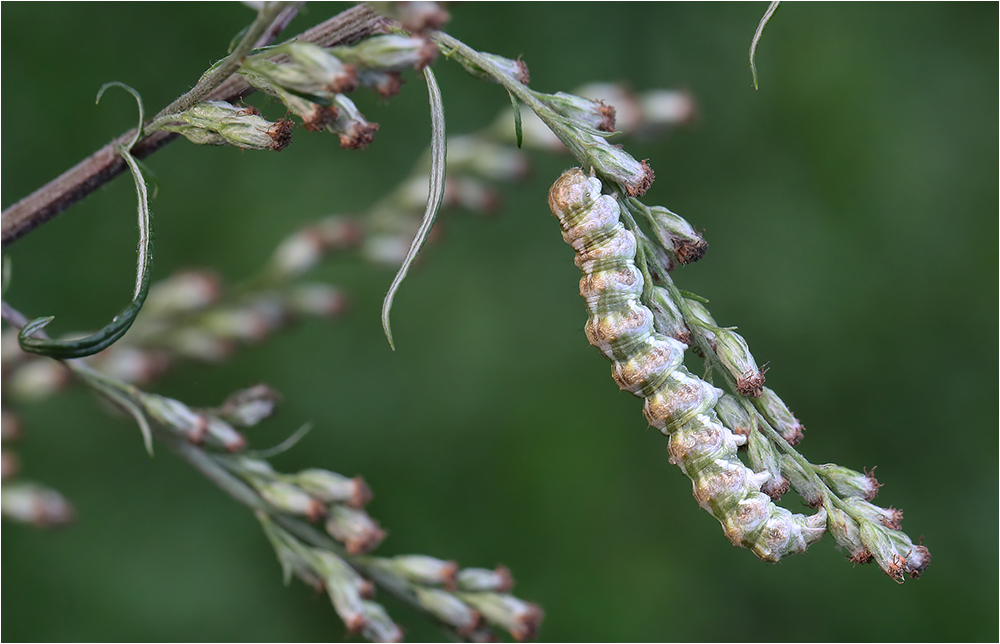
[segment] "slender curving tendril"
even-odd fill
[[[755,60],[756,50],[765,27],[780,4],[780,0],[776,0],[771,2],[759,23],[753,38],[749,52],[750,65],[753,79],[754,90],[758,89],[758,78]]]
[[[428,88],[432,123],[431,164],[429,182],[428,199],[422,222],[410,246],[402,264],[388,290],[384,299],[381,313],[383,329],[391,348],[395,350],[390,323],[390,313],[395,295],[433,226],[436,216],[444,198],[446,159],[447,152],[444,111],[441,93],[434,74],[428,66],[423,71]]]
[[[144,115],[141,97],[134,89],[120,82],[114,82],[103,85],[97,95],[97,103],[107,88],[114,86],[123,88],[135,97],[139,112],[139,125],[132,140],[117,150],[130,169],[136,188],[138,204],[137,217],[140,231],[137,258],[136,281],[131,303],[100,330],[82,338],[70,340],[57,340],[34,336],[54,320],[53,316],[36,318],[24,326],[18,336],[19,345],[24,351],[63,360],[85,357],[99,352],[111,346],[127,332],[144,304],[149,288],[152,247],[152,237],[146,184],[138,163],[129,151],[141,136]]]

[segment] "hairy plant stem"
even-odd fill
[[[0,217],[0,226],[4,247],[46,222],[125,171],[128,167],[117,153],[117,148],[134,136],[136,130],[130,130],[31,194],[5,209]],[[386,31],[386,21],[368,6],[361,3],[296,36],[294,40],[328,46],[351,43],[371,35]],[[231,74],[200,100],[222,100],[233,102],[253,92],[252,88],[238,75]],[[172,133],[157,131],[141,138],[130,150],[135,158],[144,159],[179,136]],[[284,26],[291,18],[289,7],[275,19],[253,45],[257,47],[266,45],[278,35],[276,29]]]

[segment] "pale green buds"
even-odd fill
[[[220,279],[217,274],[207,271],[181,271],[152,285],[143,308],[145,316],[163,316],[202,310],[218,301],[221,291]]]
[[[487,621],[506,630],[519,642],[523,641],[535,635],[544,617],[543,611],[536,605],[521,600],[513,596],[494,593],[458,593],[459,598],[473,607],[481,613]]]
[[[717,329],[715,340],[715,351],[720,361],[735,380],[738,393],[747,397],[760,397],[763,389],[764,376],[757,365],[744,338],[733,331],[726,329]]]
[[[419,71],[433,63],[438,53],[438,47],[426,38],[393,34],[370,37],[356,45],[334,48],[330,52],[342,61],[353,65],[360,69],[388,71],[401,71],[411,67]]]
[[[770,474],[770,478],[762,484],[761,491],[776,501],[789,489],[789,481],[782,476],[781,459],[774,445],[759,431],[754,430],[748,435],[748,457],[752,468],[757,472],[766,472]]]
[[[449,173],[472,173],[492,181],[511,181],[521,179],[528,174],[529,168],[527,156],[519,150],[510,146],[501,145],[475,135],[449,136],[447,167]],[[426,192],[422,197],[426,198]]]
[[[615,107],[607,105],[602,101],[594,100],[558,91],[556,94],[547,94],[537,93],[535,97],[559,114],[591,129],[606,132],[615,132]]]
[[[622,149],[610,144],[601,137],[593,136],[590,143],[584,148],[588,161],[598,173],[608,180],[621,185],[629,196],[635,197],[640,196],[646,192],[653,182],[655,174],[645,161],[638,161]]]
[[[930,553],[923,545],[916,545],[904,534],[896,530],[887,529],[872,522],[863,521],[860,525],[860,537],[862,542],[885,573],[896,581],[901,582],[904,574],[908,574],[913,578],[919,577],[930,561]]]
[[[877,523],[893,530],[900,530],[903,517],[902,510],[891,508],[882,508],[860,498],[844,498],[844,503],[850,510],[872,522]]]
[[[530,75],[527,65],[521,59],[513,60],[489,53],[479,53],[480,57],[485,58],[499,69],[501,73],[525,85],[530,82]],[[477,64],[466,58],[456,51],[451,57],[458,61],[469,74],[476,78],[493,82],[498,82],[492,75],[484,70]]]
[[[327,532],[336,539],[344,543],[347,550],[352,555],[365,553],[371,551],[385,538],[386,534],[370,516],[362,510],[351,508],[338,504],[330,505],[329,514],[325,526]]]
[[[454,589],[456,585],[456,577],[458,573],[458,565],[453,561],[446,561],[423,555],[402,555],[393,557],[372,559],[372,563],[396,576],[401,577],[420,585],[443,586],[448,589]]]
[[[708,244],[701,235],[688,222],[678,215],[661,206],[646,207],[644,213],[649,221],[654,233],[664,247],[672,252],[678,263],[683,265],[695,262],[702,258],[707,250]]]
[[[327,253],[355,247],[360,243],[363,233],[361,226],[353,219],[335,216],[330,216],[313,225],[308,226],[287,237],[280,243],[271,259],[269,270],[278,278],[285,279],[300,275],[316,267]]]
[[[72,377],[70,373],[63,365],[56,361],[35,359],[22,364],[9,377],[5,376],[4,388],[5,396],[9,394],[18,400],[35,401],[46,398],[66,388],[71,382]],[[15,350],[24,355],[19,349]]]
[[[653,314],[655,327],[657,332],[677,340],[687,345],[691,345],[691,335],[683,316],[667,289],[654,285],[649,307]]]
[[[763,387],[758,404],[758,408],[773,427],[790,445],[796,445],[803,437],[804,428],[780,398],[769,388]]]
[[[508,568],[500,566],[494,570],[479,568],[467,568],[460,571],[457,577],[457,586],[459,590],[470,592],[488,592],[507,593],[514,587],[514,581]]]
[[[186,111],[170,117],[171,121],[160,128],[164,130],[181,134],[194,143],[204,145],[233,145],[244,149],[267,150],[279,151],[287,147],[291,140],[292,122],[283,119],[273,123],[261,117],[256,109],[251,107],[240,108],[222,101],[209,101],[198,104]]]
[[[719,399],[716,405],[715,410],[723,425],[727,427],[735,434],[749,437],[754,427],[753,421],[747,411],[734,396],[727,394],[723,394]],[[756,471],[763,471],[759,469],[755,468]]]
[[[789,479],[791,485],[807,504],[813,507],[819,507],[824,504],[825,492],[821,482],[817,481],[815,474],[805,471],[790,455],[780,455],[781,473]]]
[[[379,127],[378,123],[368,122],[350,99],[338,93],[334,98],[334,105],[337,109],[336,117],[326,125],[327,129],[339,135],[340,144],[343,149],[364,149],[372,142]]]
[[[248,82],[256,86],[262,81],[272,86],[306,97],[353,91],[357,83],[355,67],[345,63],[325,49],[310,43],[292,42],[268,50],[257,55],[249,57],[243,62],[241,73],[248,77]],[[268,58],[282,53],[288,57],[288,62],[276,63]]]
[[[403,634],[400,628],[394,623],[380,604],[369,601],[362,601],[362,614],[365,621],[362,631],[362,635],[371,642],[402,642]]]
[[[363,592],[370,590],[365,581],[347,564],[333,553],[313,548],[312,553],[316,559],[316,571],[324,580],[328,594],[335,609],[350,633],[359,633],[364,626],[366,621],[363,603]]]
[[[221,407],[216,411],[220,417],[242,427],[250,427],[255,425],[272,414],[281,395],[263,383],[243,390],[238,391],[228,397]]]
[[[854,563],[867,563],[871,561],[872,555],[862,543],[859,524],[845,512],[835,507],[831,507],[828,522],[828,528],[838,545],[848,551],[848,558]]]
[[[364,480],[358,477],[352,479],[331,471],[319,469],[307,469],[290,476],[289,480],[315,498],[325,503],[344,503],[356,508],[364,506],[371,498],[371,492]]]
[[[454,627],[460,637],[466,637],[476,630],[482,618],[478,612],[452,594],[438,589],[417,586],[413,588],[418,604],[441,621]]]
[[[144,394],[142,396],[143,408],[158,422],[186,436],[191,443],[199,444],[203,441],[208,428],[208,421],[206,417],[193,411],[186,405],[179,401],[154,394]]]
[[[0,491],[0,508],[4,517],[18,522],[32,525],[36,527],[51,527],[63,525],[72,521],[75,515],[72,507],[59,492],[36,484],[35,483],[5,483]]]
[[[230,452],[239,452],[246,448],[246,440],[244,436],[238,432],[229,424],[219,419],[212,416],[206,417],[207,423],[206,433],[211,442],[217,443]]]
[[[284,481],[271,479],[263,477],[250,477],[249,482],[260,494],[263,499],[280,511],[295,515],[303,516],[312,522],[325,515],[325,509],[322,503],[297,486]]]
[[[288,303],[294,313],[316,316],[324,318],[332,318],[343,312],[347,305],[347,297],[342,290],[325,283],[299,284],[288,293]]]
[[[358,83],[375,91],[384,99],[388,99],[398,94],[402,87],[403,81],[400,73],[395,71],[365,70],[358,71]]]
[[[834,493],[843,498],[857,497],[870,501],[877,495],[880,485],[872,473],[861,473],[835,464],[815,465],[815,470]]]

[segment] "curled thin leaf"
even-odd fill
[[[249,458],[266,459],[276,456],[289,450],[310,432],[313,427],[312,423],[306,423],[276,446],[262,450],[253,450],[245,452],[244,455]]]
[[[431,155],[431,164],[429,180],[428,200],[422,222],[409,248],[401,266],[388,290],[383,302],[382,313],[382,322],[384,331],[391,348],[395,350],[389,318],[394,296],[425,241],[433,225],[444,196],[446,157],[446,141],[444,111],[440,90],[433,73],[429,67],[423,70],[428,87],[432,126]]]
[[[771,2],[764,15],[759,23],[753,38],[749,52],[750,63],[753,79],[754,88],[758,90],[758,78],[755,63],[755,54],[759,41],[762,36],[763,31],[771,17],[780,4],[780,0],[776,0]]]
[[[515,131],[517,147],[520,149],[522,146],[523,135],[522,137],[522,121],[520,109],[520,106],[515,96],[508,89],[508,94],[513,108]]]
[[[38,318],[25,325],[18,335],[19,344],[23,351],[60,359],[69,359],[86,357],[109,347],[124,335],[131,326],[145,301],[149,288],[152,245],[152,239],[146,183],[137,162],[128,151],[142,135],[143,108],[140,96],[134,89],[118,82],[104,84],[98,94],[98,101],[107,88],[113,86],[122,87],[136,98],[140,117],[139,125],[131,141],[119,149],[119,153],[129,167],[135,184],[138,202],[137,216],[140,233],[137,257],[136,282],[131,303],[108,324],[97,332],[76,340],[56,340],[32,336],[52,321],[53,317]]]

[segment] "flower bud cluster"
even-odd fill
[[[163,130],[178,133],[194,143],[202,145],[232,145],[245,149],[281,151],[291,142],[292,123],[285,118],[273,123],[264,119],[256,109],[251,107],[241,108],[222,101],[207,101],[196,105],[188,110],[171,116],[170,121],[160,126]]]

